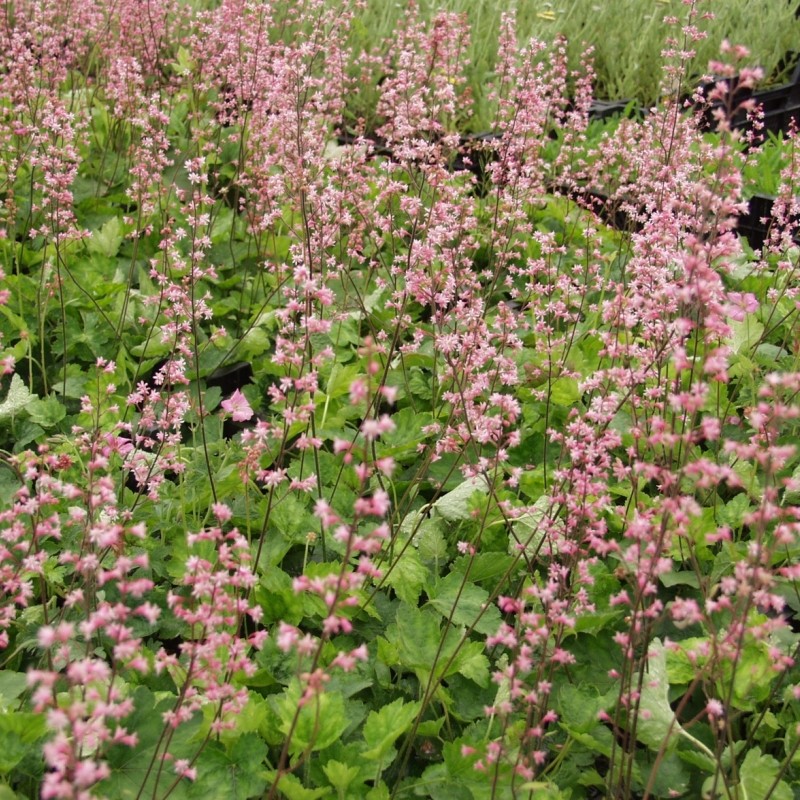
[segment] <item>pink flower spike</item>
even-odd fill
[[[221,403],[222,409],[226,412],[232,414],[232,418],[234,422],[241,422],[246,421],[253,417],[254,413],[245,396],[237,389],[229,398]]]
[[[232,517],[233,513],[227,505],[222,503],[214,503],[212,506],[212,510],[219,523],[223,523],[229,521]],[[234,419],[236,419],[235,412],[234,413]]]

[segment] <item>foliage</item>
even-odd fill
[[[461,798],[791,798],[800,788],[800,697],[797,660],[800,388],[794,134],[775,160],[780,179],[768,243],[756,254],[735,235],[751,157],[725,123],[738,100],[720,83],[694,115],[669,97],[649,116],[590,129],[591,73],[572,74],[564,43],[519,45],[514,19],[504,16],[488,99],[495,111],[495,136],[466,142],[459,136],[470,109],[470,33],[463,17],[443,12],[430,23],[411,9],[397,29],[375,90],[379,141],[338,139],[348,100],[358,89],[348,48],[358,6],[320,1],[151,4],[145,25],[137,1],[71,3],[16,0],[0,22],[0,371],[0,654],[0,798]],[[668,82],[686,75],[702,15],[691,3],[677,29],[686,47],[665,65]],[[716,112],[720,129],[710,136],[699,123]],[[746,55],[735,47],[726,54],[738,71]]]
[[[516,13],[519,44],[524,44],[532,37],[549,42],[563,36],[571,64],[577,66],[583,60],[585,48],[592,47],[596,96],[602,99],[633,100],[648,108],[662,96],[662,51],[682,46],[680,41],[669,43],[665,17],[683,17],[682,0],[616,0],[610,3],[593,0],[557,0],[519,3],[506,0],[417,0],[414,6],[422,17],[431,21],[442,9],[466,15],[473,31],[468,48],[469,63],[468,80],[475,105],[472,130],[487,131],[493,120],[491,105],[486,102],[485,87],[493,75],[497,61],[497,42],[504,13]],[[780,84],[790,81],[800,26],[794,2],[749,2],[729,0],[723,3],[703,2],[699,7],[714,17],[704,22],[705,39],[693,45],[694,54],[687,67],[687,82],[696,82],[708,72],[709,61],[717,59],[722,41],[737,36],[751,49],[751,63],[761,66],[769,84]],[[406,12],[407,2],[395,3],[367,0],[364,10],[356,16],[348,45],[357,52],[385,52]],[[347,107],[368,116],[371,112],[370,93],[360,93]],[[381,67],[376,67],[375,79],[382,77]]]

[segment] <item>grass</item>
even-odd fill
[[[681,0],[616,0],[602,3],[595,0],[566,0],[550,2],[528,2],[524,0],[420,0],[414,4],[421,18],[431,20],[437,12],[466,13],[472,32],[468,55],[468,81],[476,103],[473,120],[468,123],[473,131],[489,131],[494,117],[486,98],[486,85],[494,70],[502,14],[516,13],[518,38],[521,44],[532,37],[552,43],[558,36],[565,36],[570,62],[576,69],[587,46],[594,48],[595,96],[600,99],[633,100],[646,107],[658,101],[662,91],[662,51],[665,46],[665,29],[661,22],[666,15],[682,16]],[[706,74],[709,62],[718,58],[720,45],[724,39],[746,46],[751,51],[750,62],[763,68],[768,83],[780,84],[789,80],[795,59],[784,57],[793,52],[800,37],[800,21],[791,2],[730,0],[708,6],[716,18],[704,26],[708,37],[695,46],[696,54],[686,70],[691,80],[698,80]],[[383,52],[407,13],[405,3],[368,0],[364,11],[356,17],[350,41],[351,51]],[[353,113],[369,115],[372,101],[368,92],[358,100],[366,105],[353,108]]]

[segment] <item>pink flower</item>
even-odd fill
[[[253,417],[254,413],[245,396],[237,389],[229,398],[221,403],[222,409],[226,412],[232,414],[233,421],[238,422],[246,421]]]
[[[196,768],[190,766],[190,762],[186,759],[180,759],[175,761],[174,765],[174,769],[177,775],[181,777],[186,778],[191,781],[195,781],[197,774]]]
[[[295,627],[281,621],[279,629],[279,632],[276,638],[276,642],[279,649],[283,652],[289,652],[295,645],[299,637],[299,632]]]
[[[222,503],[214,503],[212,506],[212,511],[219,522],[222,523],[229,521],[232,517],[233,513],[227,505]],[[234,413],[234,419],[236,419],[235,412]]]
[[[721,702],[716,699],[710,699],[706,706],[706,713],[713,719],[721,719],[724,715],[724,708]]]

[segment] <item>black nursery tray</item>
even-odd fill
[[[603,121],[610,119],[615,116],[628,116],[643,117],[648,113],[646,109],[638,105],[632,100],[593,100],[589,109],[589,119]]]
[[[772,222],[772,210],[775,200],[774,196],[762,194],[756,194],[748,200],[749,208],[748,213],[740,217],[737,228],[740,235],[746,237],[751,247],[755,250],[761,249],[768,237]],[[796,230],[793,237],[796,242],[800,243],[800,230]],[[800,222],[800,220],[793,220],[793,222]]]
[[[777,135],[788,132],[792,124],[800,126],[800,62],[799,60],[788,83],[759,90],[737,88],[737,78],[731,80],[731,89],[736,103],[739,104],[752,98],[761,108],[763,113],[763,133],[769,132]],[[738,111],[731,121],[731,128],[744,131],[752,129],[752,124],[745,111]],[[714,106],[706,110],[704,121],[709,129],[714,128],[713,113]]]

